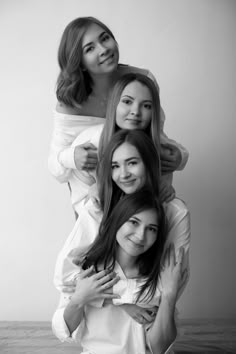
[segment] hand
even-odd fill
[[[166,250],[162,263],[160,277],[160,281],[162,288],[162,295],[166,296],[171,300],[176,301],[179,291],[182,287],[187,278],[187,270],[183,271],[182,266],[184,255],[184,249],[180,247],[179,253],[177,259],[176,258],[174,246],[171,244]]]
[[[124,304],[119,306],[131,317],[137,322],[141,324],[147,324],[153,322],[156,316],[156,314],[158,309],[159,308],[155,306],[151,308],[143,308],[135,304]]]
[[[169,202],[174,199],[176,195],[175,190],[172,185],[168,185],[165,183],[161,183],[160,188],[160,197],[161,203],[165,202]]]
[[[97,164],[97,148],[92,144],[87,142],[81,145],[77,145],[75,148],[74,153],[74,159],[76,167],[79,170],[93,170],[96,168]]]
[[[161,151],[160,155],[161,159],[161,170],[162,174],[165,174],[174,172],[179,166],[181,162],[182,158],[182,156],[180,150],[175,146],[171,144],[167,143],[165,144],[161,144]]]
[[[103,270],[97,273],[94,273],[94,269],[92,265],[91,267],[79,274],[78,273],[77,282],[74,294],[72,295],[71,300],[74,304],[82,305],[83,306],[92,301],[98,299],[109,299],[118,298],[119,296],[113,293],[111,288],[118,282],[120,278],[113,271]]]

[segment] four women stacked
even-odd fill
[[[119,56],[117,44],[111,31],[97,19],[89,17],[74,20],[68,25],[63,34],[59,50],[60,73],[57,88],[58,106],[55,115],[55,126],[48,166],[59,182],[68,182],[71,192],[71,201],[78,218],[72,231],[58,257],[55,274],[55,284],[61,292],[60,304],[53,317],[53,331],[62,340],[79,340],[84,353],[130,353],[165,353],[176,338],[175,311],[176,302],[188,280],[188,257],[190,230],[188,210],[182,201],[173,197],[172,174],[175,169],[184,169],[189,154],[181,145],[167,138],[163,131],[164,116],[160,104],[157,84],[150,72],[133,67],[118,64]]]

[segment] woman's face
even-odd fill
[[[122,191],[126,194],[130,194],[135,192],[140,189],[145,185],[146,179],[146,171],[145,166],[141,157],[137,149],[132,145],[126,142],[125,142],[117,148],[114,152],[112,158],[112,179]]]
[[[143,130],[147,128],[151,121],[152,117],[152,97],[149,88],[143,84],[137,81],[133,81],[126,86],[123,91],[121,95],[120,100],[117,106],[116,113],[116,122],[117,126],[121,129],[126,129],[130,130],[139,129]]]
[[[91,24],[85,33],[82,40],[82,64],[85,69],[92,75],[108,73],[113,72],[117,67],[119,58],[119,54],[117,45],[115,41],[103,28],[98,25],[94,23],[95,24]]]
[[[136,214],[131,217],[121,226],[117,232],[116,237],[119,246],[118,249],[118,258],[125,254],[134,257],[136,257],[145,252],[153,245],[157,238],[158,228],[158,220],[157,211],[154,209],[149,209],[144,211],[143,211]]]

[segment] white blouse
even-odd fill
[[[79,216],[72,231],[68,237],[62,249],[58,255],[55,268],[54,279],[54,283],[57,289],[60,291],[64,288],[64,284],[68,282],[74,281],[74,277],[78,272],[78,267],[73,262],[75,256],[88,249],[95,239],[96,238],[102,217],[102,212],[100,209],[98,200],[95,196],[91,196],[86,200],[80,203]],[[185,255],[183,263],[183,267],[189,272],[189,257],[190,235],[190,215],[186,206],[182,200],[176,198],[165,205],[165,210],[167,222],[167,239],[165,245],[165,250],[169,245],[170,243],[174,244],[176,254],[178,255],[179,250],[182,246],[185,251]]]
[[[120,276],[120,280],[113,288],[113,292],[120,295],[122,299],[114,299],[109,302],[102,300],[97,300],[89,303],[84,309],[84,316],[81,322],[75,331],[71,335],[64,320],[64,311],[71,298],[71,294],[62,293],[58,308],[54,314],[52,322],[52,328],[55,335],[62,341],[77,342],[82,346],[84,354],[147,354],[151,353],[150,349],[147,342],[146,333],[151,325],[141,325],[130,317],[119,305],[126,303],[134,303],[136,295],[140,285],[144,282],[137,279],[127,279],[117,261],[114,270]],[[137,305],[145,307],[159,306],[160,300],[160,289],[157,289],[156,293],[150,302],[138,302]],[[81,272],[79,266],[78,268],[77,272]],[[169,349],[166,353],[170,353]]]

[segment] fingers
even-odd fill
[[[91,266],[89,268],[85,270],[80,273],[79,274],[79,278],[82,279],[87,278],[85,277],[91,276],[94,272],[94,268],[95,267]]]
[[[81,145],[85,150],[91,149],[92,150],[97,150],[97,148],[91,143],[87,142]]]
[[[120,278],[119,276],[115,276],[115,277],[108,281],[102,285],[101,286],[101,290],[103,291],[108,289],[112,287],[118,282]]]

